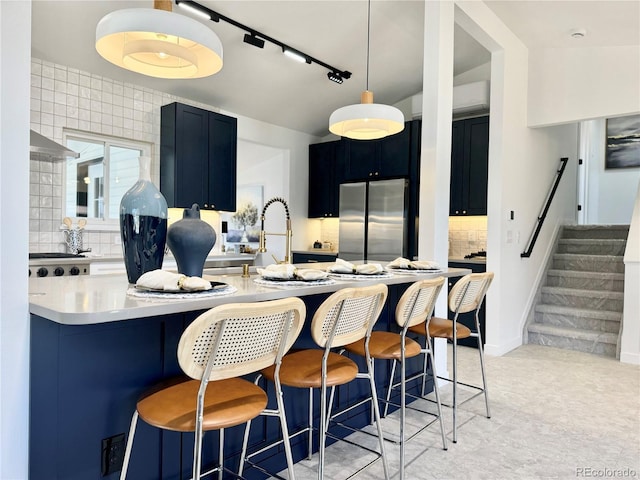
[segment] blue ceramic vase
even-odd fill
[[[169,227],[167,235],[167,244],[177,262],[178,272],[188,276],[202,277],[204,264],[209,253],[215,244],[216,238],[215,230],[206,222],[200,219],[200,210],[198,204],[193,204],[191,208],[184,210],[182,219],[174,223]]]
[[[167,236],[167,224],[168,212],[166,199],[152,182],[150,178],[150,157],[139,157],[139,180],[123,195],[120,205],[120,227],[124,259],[129,283],[135,284],[140,276],[146,272],[162,268]]]

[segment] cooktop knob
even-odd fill
[[[40,267],[37,271],[37,276],[40,277],[46,277],[48,274],[48,269],[44,267]]]
[[[80,271],[78,267],[77,266],[73,266],[69,271],[70,275],[79,275]]]
[[[54,271],[54,275],[56,276],[60,276],[64,275],[64,269],[61,267],[56,267]]]

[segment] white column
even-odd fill
[[[29,140],[31,19],[31,1],[0,1],[0,252],[0,361],[0,479],[28,479],[29,352],[28,271]]]
[[[418,255],[420,259],[434,260],[446,268],[448,261],[448,226],[452,113],[453,77],[454,8],[453,2],[425,2],[424,47],[422,125],[422,136],[420,170],[419,231]],[[435,348],[436,367],[440,375],[446,375],[447,367],[446,340],[436,341]],[[445,285],[436,306],[436,315],[443,317],[447,315],[447,289]]]

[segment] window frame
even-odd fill
[[[103,167],[104,171],[104,200],[106,217],[108,216],[108,208],[110,188],[110,147],[118,147],[136,150],[140,150],[142,156],[147,156],[153,159],[154,144],[149,142],[127,138],[118,137],[90,132],[68,129],[63,129],[63,143],[66,147],[69,139],[77,141],[84,141],[96,143],[102,143],[104,147]],[[119,218],[102,218],[69,216],[75,225],[80,218],[86,220],[86,224],[84,228],[87,231],[120,231]],[[67,181],[68,169],[65,161],[62,174],[61,203],[63,215],[66,216],[67,207],[66,203],[67,191]]]

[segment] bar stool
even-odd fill
[[[280,418],[289,472],[293,479],[293,464],[284,409],[279,394],[277,412],[265,412],[267,394],[252,382],[239,377],[272,365],[277,372],[283,357],[293,344],[302,329],[306,312],[305,304],[298,297],[265,302],[227,304],[211,309],[197,317],[185,330],[181,337],[177,350],[179,365],[188,377],[153,388],[139,400],[132,418],[120,480],[126,478],[138,417],[156,428],[181,432],[195,432],[192,478],[197,479],[215,472],[222,479],[224,471],[236,475],[224,466],[224,429],[244,423],[261,414],[277,414]],[[200,474],[203,432],[217,429],[220,435],[218,466],[204,473]],[[280,387],[276,380],[278,392]]]
[[[387,287],[383,284],[357,288],[344,288],[332,294],[319,306],[311,322],[311,334],[314,341],[322,349],[307,349],[289,353],[283,358],[279,373],[282,385],[309,390],[308,426],[290,435],[290,439],[304,433],[308,433],[308,457],[311,459],[313,435],[313,389],[320,389],[319,453],[318,472],[318,479],[322,480],[324,476],[325,446],[327,436],[338,440],[342,440],[328,432],[327,401],[327,388],[346,384],[357,378],[367,378],[374,401],[374,415],[378,431],[380,452],[360,446],[371,452],[378,454],[382,459],[385,478],[389,479],[387,460],[385,452],[376,392],[372,368],[359,374],[357,364],[350,359],[331,350],[370,336],[371,331],[383,308],[387,294]],[[246,462],[251,463],[250,458],[278,444],[279,442],[266,446],[255,452],[247,454],[248,432],[242,449],[240,474],[242,474],[242,465]],[[261,370],[264,377],[272,381],[276,378],[276,370],[273,366]],[[357,473],[370,465],[373,461],[359,469]]]
[[[416,341],[406,336],[408,329],[413,326],[429,321],[433,311],[435,303],[445,281],[443,277],[433,279],[417,281],[408,288],[397,303],[395,314],[396,321],[401,330],[400,334],[391,332],[379,331],[373,331],[368,341],[363,339],[345,346],[346,351],[371,359],[393,360],[391,375],[385,403],[384,417],[386,415],[392,389],[398,386],[401,388],[399,441],[393,443],[400,444],[400,479],[404,479],[405,455],[405,443],[419,433],[432,424],[434,420],[429,422],[407,439],[405,438],[406,408],[406,397],[411,395],[406,392],[406,382],[423,377],[422,373],[406,379],[406,359],[423,354],[427,362],[427,356],[434,369],[433,352],[430,342],[426,342],[426,346],[423,350]],[[437,383],[433,382],[439,411],[436,416],[439,420],[443,444],[443,449],[447,449],[446,439],[442,417],[439,393]],[[399,383],[393,384],[395,368],[399,361],[401,368]],[[333,414],[332,418],[337,417],[349,409]],[[433,416],[433,413],[415,408],[414,409]]]
[[[452,351],[453,379],[436,376],[434,371],[434,384],[438,382],[436,378],[447,381],[452,382],[453,386],[452,405],[445,405],[453,408],[453,442],[457,443],[457,429],[456,418],[458,405],[457,396],[457,388],[458,384],[477,390],[475,394],[460,403],[465,403],[479,395],[484,394],[487,418],[490,418],[490,412],[486,379],[483,346],[479,322],[479,311],[487,291],[494,277],[493,272],[468,274],[460,279],[452,288],[448,296],[448,309],[454,313],[454,320],[443,318],[433,317],[430,321],[408,328],[411,332],[425,336],[428,342],[432,338],[446,338],[452,342]],[[474,336],[477,340],[482,378],[482,387],[457,381],[457,340]],[[461,313],[475,312],[475,332],[462,324],[458,323],[458,318]],[[425,376],[427,367],[425,362],[424,369]]]

